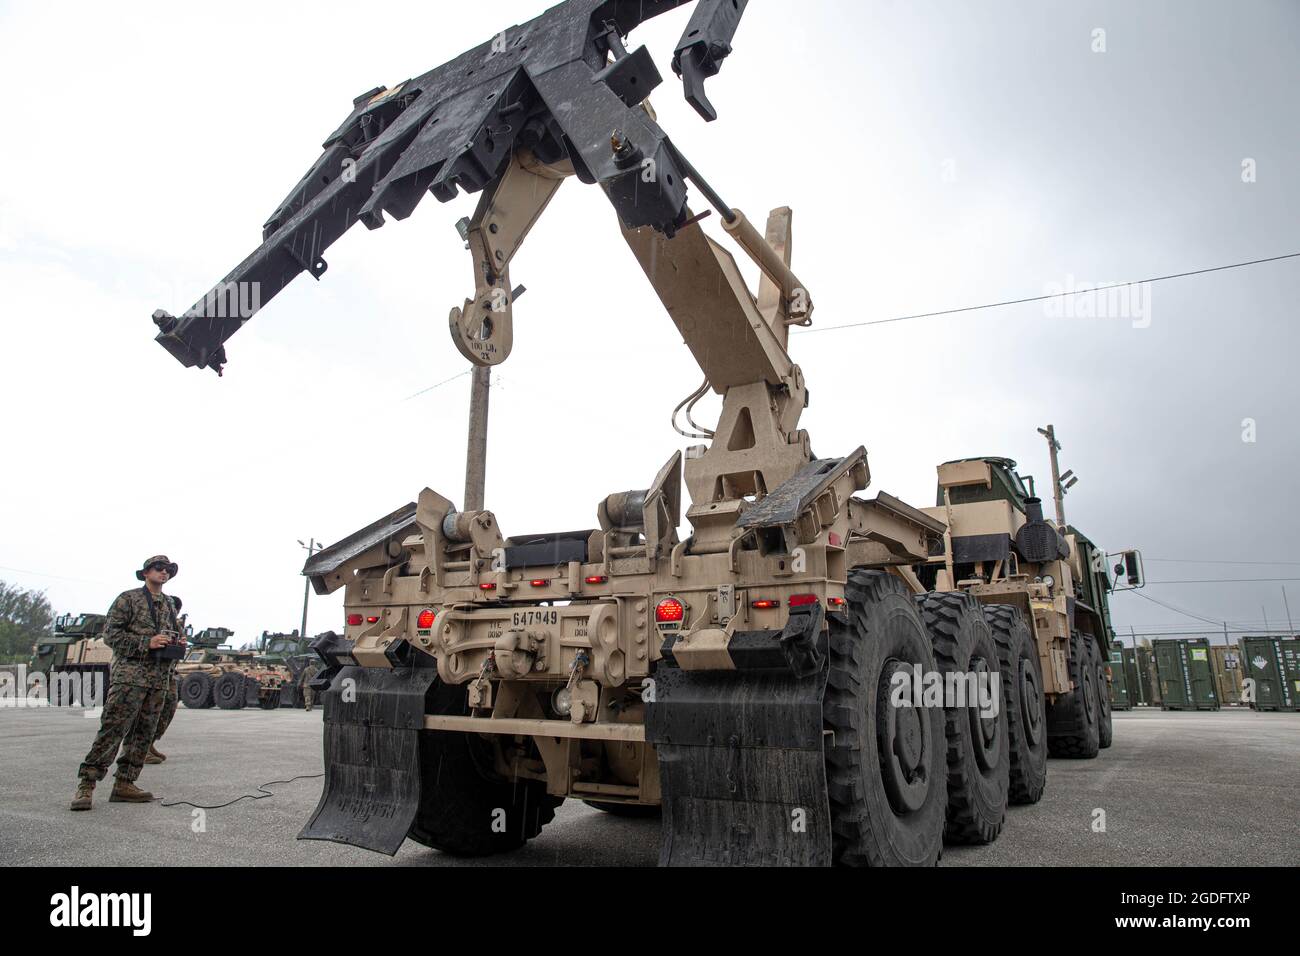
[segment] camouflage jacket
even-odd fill
[[[153,599],[158,624],[150,613],[149,598],[144,586],[121,593],[112,604],[102,636],[105,642],[113,651],[111,682],[166,690],[170,683],[175,661],[158,661],[150,657],[149,642],[153,635],[177,629],[176,611],[169,596],[161,595]]]

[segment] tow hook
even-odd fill
[[[788,665],[796,677],[803,678],[819,673],[824,666],[824,657],[818,646],[818,638],[823,627],[825,616],[824,608],[819,602],[792,609],[779,640]]]

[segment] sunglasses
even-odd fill
[[[161,563],[154,563],[149,565],[146,570],[151,571],[164,571],[169,572],[169,566]]]

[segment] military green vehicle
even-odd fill
[[[112,653],[100,636],[108,618],[101,614],[63,614],[56,618],[52,634],[35,644],[28,668],[30,672],[43,674],[46,678],[50,703],[55,706],[79,704],[87,700],[90,693],[96,693],[98,702],[103,702],[108,686]]]
[[[34,647],[28,667],[29,672],[46,674],[69,663],[76,665],[81,655],[78,645],[82,642],[93,641],[103,631],[107,618],[100,614],[64,614],[56,618],[51,635],[38,642]]]
[[[288,677],[280,688],[280,706],[301,707],[305,704],[303,688],[318,677],[324,666],[311,648],[314,638],[303,637],[295,630],[288,634],[263,632],[257,643],[259,657],[264,663],[278,665],[288,671]]]
[[[620,810],[662,807],[662,863],[931,865],[945,839],[991,839],[977,818],[951,822],[949,750],[978,736],[1007,753],[1007,714],[930,700],[910,685],[920,675],[1000,675],[1003,657],[990,649],[981,609],[953,578],[942,595],[922,584],[917,571],[943,550],[948,525],[886,493],[860,498],[871,481],[865,448],[822,459],[799,424],[811,392],[789,352],[791,327],[812,324],[813,298],[792,270],[792,211],[772,209],[764,233],[718,195],[659,126],[646,98],[663,79],[645,47],[629,52],[623,38],[643,21],[682,4],[567,0],[423,75],[361,94],[315,164],[265,224],[262,245],[181,317],[155,311],[159,343],[187,367],[223,369],[226,343],[244,323],[240,290],[258,282],[262,306],[298,274],[325,275],[324,250],[359,220],[372,228],[409,216],[426,193],[448,202],[461,190],[483,193],[475,214],[457,225],[471,255],[474,294],[448,313],[453,344],[474,367],[466,490],[460,507],[434,489],[309,558],[303,570],[319,595],[343,591],[346,629],[314,642],[326,670],[313,684],[325,690],[325,785],[320,802],[299,838],[343,842],[393,854],[407,838],[457,855],[511,851],[537,835],[567,797]],[[594,524],[584,529],[507,536],[482,501],[489,372],[512,351],[513,255],[566,180],[600,185],[614,207],[621,235],[705,376],[671,416],[678,433],[700,443],[673,452],[647,485],[594,497]],[[699,0],[672,60],[689,102],[708,120],[716,116],[703,87],[727,55],[745,4],[736,0]],[[565,417],[658,398],[653,371],[638,368],[633,344],[586,377],[559,375],[554,407]],[[730,252],[687,203],[687,182],[707,200],[727,237],[758,267],[760,286],[752,292]],[[691,409],[711,389],[723,399],[716,427],[695,425]],[[1061,659],[1061,684],[1096,672],[1078,655]]]

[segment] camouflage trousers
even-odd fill
[[[165,702],[166,690],[112,682],[101,718],[100,728],[91,749],[79,769],[79,776],[84,779],[101,780],[106,776],[108,765],[122,745],[122,753],[117,762],[116,778],[125,782],[135,781],[141,772],[148,749],[153,739]]]
[[[156,731],[154,735],[154,741],[161,739],[176,713],[178,705],[179,689],[179,679],[174,677],[167,690],[163,708],[159,718]]]

